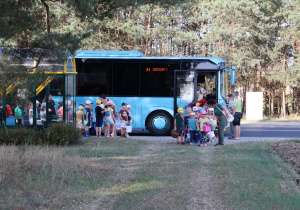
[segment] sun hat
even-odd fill
[[[198,108],[197,107],[193,107],[193,111],[196,112],[198,111]]]
[[[85,104],[89,105],[87,104],[91,104],[93,103],[89,100],[87,100],[86,99]]]
[[[97,100],[96,101],[96,105],[100,105],[101,104],[101,100],[99,99]]]
[[[196,115],[195,112],[191,112],[191,116],[195,116]]]
[[[206,111],[201,111],[202,116],[203,115],[206,115],[207,114]]]
[[[46,103],[44,102],[43,101],[42,106],[46,107]]]
[[[85,109],[84,108],[84,107],[80,105],[79,108],[81,110]]]
[[[131,105],[126,105],[128,106],[126,107],[131,109]]]

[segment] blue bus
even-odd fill
[[[225,61],[219,58],[193,57],[144,57],[140,52],[130,51],[76,51],[75,56],[77,79],[76,104],[84,104],[85,100],[91,100],[95,109],[95,102],[104,93],[109,99],[113,100],[117,107],[118,112],[121,108],[122,101],[132,106],[132,113],[134,122],[133,129],[146,129],[153,135],[168,135],[173,128],[173,117],[178,107],[184,107],[189,103],[196,100],[197,94],[197,84],[199,84],[221,104],[226,105],[227,87],[227,75],[231,73],[231,84],[234,85],[235,74],[234,67],[229,66],[225,66]]]

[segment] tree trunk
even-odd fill
[[[47,34],[50,34],[50,21],[49,10],[49,6],[46,2],[46,0],[41,0],[41,1],[46,9],[46,22]]]
[[[152,14],[152,9],[151,7],[149,13],[148,17],[147,32],[147,34],[150,32],[151,16]],[[148,52],[148,46],[149,38],[147,35],[146,39],[145,44],[145,51],[144,56],[147,56]]]
[[[286,111],[285,96],[285,88],[283,85],[282,90],[282,109],[281,114],[284,119],[286,116]]]

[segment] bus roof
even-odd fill
[[[218,65],[220,65],[220,63],[225,63],[225,60],[221,59],[222,58],[204,57],[143,57],[143,54],[139,52],[135,51],[96,51],[80,50],[82,51],[77,51],[75,54],[75,58],[82,59],[141,59],[146,60],[157,59],[157,60],[161,59],[184,60],[209,60],[214,63]]]

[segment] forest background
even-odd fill
[[[260,91],[264,93],[264,115],[273,116],[299,115],[300,111],[300,45],[300,0],[294,0],[170,0],[163,0],[159,1],[149,0],[25,0],[1,0],[0,5],[0,47],[16,47],[13,56],[22,62],[29,57],[37,57],[37,67],[42,59],[48,57],[64,57],[59,55],[63,53],[61,49],[68,49],[73,53],[77,50],[136,50],[141,52],[146,56],[164,56],[219,57],[227,61],[227,65],[235,65],[237,74],[235,89],[241,91],[245,103],[246,91]],[[11,81],[15,81],[14,73],[25,70],[9,66],[2,61],[0,67],[2,78],[0,82],[0,89],[5,88]],[[28,82],[18,81],[20,85],[27,86]],[[36,51],[38,47],[43,51]]]

